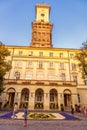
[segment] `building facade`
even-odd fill
[[[11,55],[6,59],[12,62],[12,69],[8,72],[6,73],[5,78],[5,90],[1,96],[0,98],[0,102],[2,102],[2,109],[5,109],[12,108],[15,102],[19,103],[18,104],[19,109],[23,109],[23,108],[25,104],[27,105],[29,110],[36,110],[34,109],[41,110],[60,110],[63,106],[65,110],[69,110],[71,105],[76,106],[76,105],[87,106],[87,85],[82,78],[81,74],[78,67],[78,63],[75,59],[75,55],[80,51],[79,49],[59,48],[54,48],[52,44],[52,29],[53,25],[50,21],[49,23],[50,13],[50,6],[48,5],[42,4],[40,4],[36,5],[36,19],[32,24],[32,39],[30,45],[31,46],[7,46],[9,50]]]

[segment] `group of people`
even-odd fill
[[[27,125],[27,118],[28,110],[26,104],[24,107],[24,127],[28,126]],[[17,118],[16,112],[17,114],[18,110],[18,104],[16,103],[14,104],[13,113],[13,119],[16,118]]]
[[[76,112],[80,113],[83,112],[83,113],[86,117],[87,113],[87,109],[84,105],[84,108],[82,110],[80,105],[76,106],[75,105],[75,110],[74,109],[74,108],[71,104],[71,112],[73,115],[76,110]]]

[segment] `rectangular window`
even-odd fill
[[[53,57],[53,52],[50,52],[49,55],[49,57]]]
[[[70,58],[74,58],[74,54],[71,53],[70,56]]]
[[[42,101],[42,95],[37,95],[37,101]]]
[[[43,57],[43,52],[39,52],[39,56],[42,57]]]
[[[30,60],[27,65],[28,68],[32,68],[32,62]]]
[[[19,51],[19,55],[22,55],[24,53],[21,51]]]
[[[60,69],[64,69],[64,63],[60,63]]]
[[[61,73],[60,76],[61,80],[63,81],[67,80],[66,79],[65,73]]]
[[[50,97],[50,102],[54,102],[54,95],[51,94]]]
[[[51,68],[52,70],[53,66],[53,62],[50,62],[49,64],[49,68]]]
[[[27,71],[29,72],[26,72],[26,77],[25,75],[26,79],[32,79],[33,75],[31,71]]]
[[[50,80],[54,80],[55,79],[54,72],[49,72],[48,75],[48,79]]]
[[[72,70],[76,70],[76,64],[75,63],[71,63],[71,68]]]
[[[37,72],[37,79],[43,79],[43,73],[41,72]]]
[[[22,67],[22,62],[21,61],[17,61],[16,64],[17,69],[18,68]]]
[[[41,61],[39,61],[38,66],[41,70],[43,67],[43,62]]]
[[[72,75],[73,81],[77,82],[77,75],[73,75],[73,77]]]
[[[63,53],[59,53],[59,57],[62,58],[63,58]]]

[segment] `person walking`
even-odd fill
[[[72,105],[71,106],[71,114],[74,114],[74,109]]]
[[[17,119],[17,115],[16,114],[18,110],[18,104],[16,103],[14,104],[13,113],[13,118],[15,118],[16,117]]]
[[[84,105],[83,112],[85,116],[87,115],[87,111],[85,106]]]
[[[24,108],[24,127],[27,127],[27,118],[28,110],[26,105]]]

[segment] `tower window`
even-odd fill
[[[22,55],[24,53],[21,51],[19,51],[19,55]]]
[[[53,57],[53,53],[51,51],[49,54],[49,57]]]
[[[62,58],[63,58],[63,53],[59,53],[59,57]]]
[[[60,63],[60,69],[64,69],[64,63]]]
[[[42,57],[43,56],[43,52],[39,52],[39,56]]]

